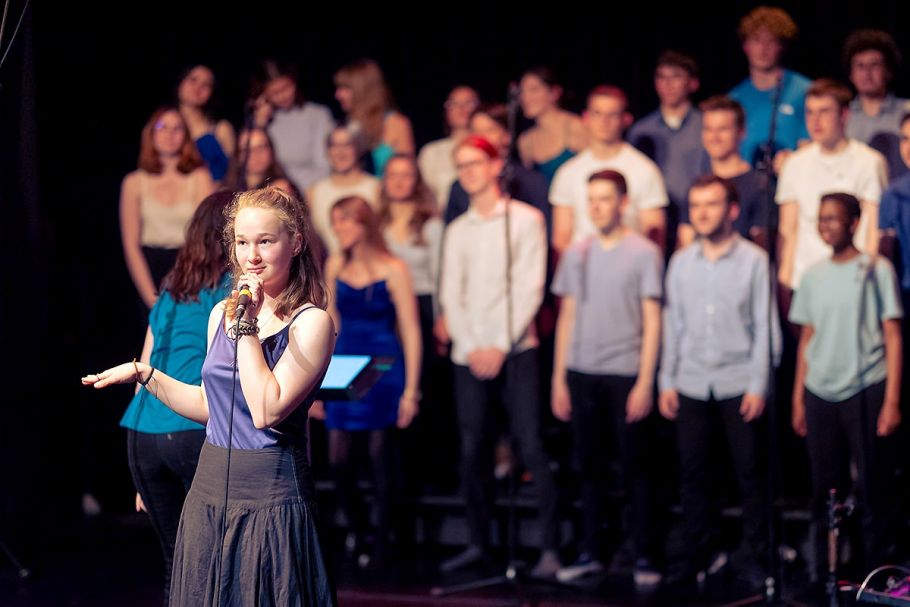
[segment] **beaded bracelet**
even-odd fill
[[[244,335],[258,335],[259,331],[258,322],[258,318],[254,317],[251,320],[241,319],[236,326],[231,326],[229,332],[231,338],[235,340]]]

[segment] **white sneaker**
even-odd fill
[[[633,571],[633,580],[636,587],[641,588],[652,588],[658,586],[662,580],[662,574],[654,568],[649,560],[644,558],[641,558],[636,561]]]
[[[604,564],[588,555],[582,554],[575,562],[570,565],[560,568],[556,573],[557,580],[561,582],[571,582],[581,578],[598,574],[605,572]]]

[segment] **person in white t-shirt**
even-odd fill
[[[610,168],[622,173],[628,182],[630,202],[625,212],[624,223],[663,247],[666,227],[665,208],[669,201],[660,171],[655,163],[622,139],[624,129],[630,125],[632,118],[627,111],[627,96],[617,87],[600,85],[588,95],[587,106],[582,118],[589,135],[589,144],[586,149],[561,166],[554,176],[550,191],[550,201],[553,206],[553,246],[560,253],[573,243],[595,234],[596,230],[586,212],[588,179],[592,174]]]
[[[878,207],[882,191],[887,182],[887,171],[884,157],[865,144],[845,137],[845,129],[852,95],[845,85],[830,79],[820,79],[813,82],[807,93],[806,104],[806,123],[812,142],[792,154],[782,167],[775,200],[780,206],[781,261],[778,278],[780,283],[794,290],[798,289],[802,276],[808,267],[830,256],[832,249],[821,240],[817,230],[817,220],[820,201],[824,194],[837,191],[854,195],[861,201],[862,213],[856,236],[857,247],[876,255],[878,247]]]

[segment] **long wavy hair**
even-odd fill
[[[277,187],[267,187],[238,193],[225,211],[226,222],[223,233],[224,245],[228,252],[229,261],[236,280],[243,272],[237,260],[235,248],[235,222],[239,211],[248,208],[268,209],[274,213],[292,241],[300,236],[300,250],[292,256],[287,285],[277,298],[276,314],[283,317],[308,302],[325,309],[327,302],[326,289],[320,265],[317,261],[319,255],[316,236],[313,232],[307,206],[294,196]],[[230,320],[234,318],[237,302],[236,297],[229,297],[225,312]]]
[[[250,80],[250,94],[249,99],[254,100],[262,94],[268,84],[272,81],[285,76],[294,82],[296,88],[295,105],[300,106],[307,100],[300,89],[299,82],[299,72],[296,66],[292,63],[270,58],[260,62]]]
[[[351,89],[353,93],[352,107],[347,121],[358,123],[370,148],[381,144],[386,113],[395,109],[393,100],[379,65],[371,59],[360,59],[344,66],[335,73],[334,80],[336,87],[346,87]]]
[[[138,167],[152,174],[158,174],[162,172],[163,166],[157,152],[154,147],[154,130],[160,119],[168,112],[174,112],[179,117],[182,124],[185,138],[177,165],[178,171],[184,174],[188,174],[198,168],[203,166],[203,162],[198,152],[185,121],[177,108],[172,106],[162,106],[155,110],[146,124],[142,129]]]
[[[414,188],[408,196],[407,200],[414,204],[415,208],[409,222],[409,229],[416,238],[415,243],[419,246],[425,246],[426,242],[423,236],[423,228],[428,219],[436,215],[437,204],[433,193],[423,180],[416,160],[413,156],[405,154],[395,154],[386,165],[385,170],[388,171],[394,161],[404,161],[410,165],[416,176]],[[391,221],[390,199],[383,179],[379,200],[378,218],[380,230],[384,229]]]
[[[224,179],[224,186],[234,191],[240,191],[252,188],[265,187],[273,181],[279,179],[288,179],[287,175],[276,158],[272,141],[265,128],[243,129],[238,135],[237,139],[238,143]],[[250,140],[254,132],[259,132],[264,136],[269,148],[272,160],[266,171],[263,184],[247,184],[244,169],[247,162]]]
[[[199,204],[187,229],[185,243],[177,255],[175,265],[163,279],[162,288],[170,292],[173,298],[178,302],[198,301],[198,294],[204,288],[217,288],[227,267],[227,257],[222,239],[225,223],[225,210],[233,198],[233,192],[226,190],[221,190],[210,195]]]
[[[331,215],[338,211],[351,218],[364,228],[364,240],[368,246],[378,252],[391,254],[383,237],[378,216],[366,200],[359,196],[350,196],[339,199],[331,208]],[[351,251],[345,249],[344,256],[346,262],[350,260]]]
[[[203,68],[209,71],[213,75],[212,88],[212,92],[206,103],[199,109],[207,119],[216,122],[214,110],[217,104],[216,99],[218,81],[214,74],[214,70],[206,64],[202,63],[193,63],[183,68],[180,73],[173,91],[172,102],[175,106],[180,107],[179,88],[183,83],[196,68]]]

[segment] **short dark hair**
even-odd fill
[[[860,202],[854,195],[843,192],[832,192],[822,195],[820,202],[833,202],[841,205],[847,213],[848,218],[852,221],[860,219],[861,213],[861,206]]]
[[[707,99],[700,104],[699,108],[703,114],[710,111],[730,111],[734,113],[737,126],[742,130],[745,126],[745,113],[741,105],[737,101],[726,95],[716,95]]]
[[[910,120],[910,112],[906,112],[908,113],[904,113],[900,120],[899,127],[902,128],[905,123],[909,120]]]
[[[665,50],[660,54],[656,63],[656,69],[663,66],[679,68],[687,72],[690,78],[699,78],[699,68],[695,58],[686,53],[675,50]]]
[[[524,70],[521,75],[522,78],[529,75],[534,76],[543,82],[548,88],[556,87],[560,87],[561,85],[554,71],[550,67],[542,65],[536,65]]]
[[[596,172],[589,176],[588,183],[591,183],[595,181],[608,181],[613,183],[620,196],[627,194],[627,183],[625,177],[618,171],[608,169]]]
[[[820,97],[829,96],[835,99],[841,109],[847,109],[853,97],[851,90],[845,85],[833,79],[827,78],[821,78],[813,81],[806,93],[806,98],[813,97]]]
[[[901,53],[892,36],[883,30],[873,29],[858,29],[849,34],[844,43],[843,52],[843,60],[845,69],[850,72],[854,56],[859,53],[871,50],[877,51],[881,53],[887,68],[892,76],[896,74],[901,62]]]
[[[739,194],[734,184],[729,180],[714,174],[709,173],[697,177],[690,186],[689,190],[705,188],[715,184],[721,186],[725,193],[725,201],[728,205],[733,204],[739,204]]]

